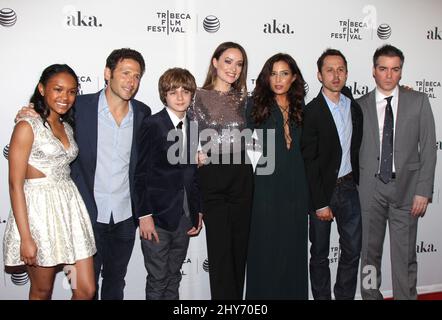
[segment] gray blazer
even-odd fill
[[[432,198],[436,158],[436,143],[434,118],[427,95],[415,91],[399,88],[399,101],[395,125],[394,146],[394,161],[396,176],[396,190],[395,201],[398,206],[411,206],[415,194]],[[364,121],[363,126],[363,137],[360,152],[360,178],[359,191],[362,208],[369,208],[374,190],[376,179],[375,174],[378,173],[380,154],[379,128],[376,108],[375,89],[357,100],[363,112]]]

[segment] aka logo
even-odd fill
[[[427,33],[427,39],[430,40],[442,40],[441,30],[436,26],[433,30],[428,30]]]
[[[98,22],[98,20],[96,16],[89,16],[84,14],[80,11],[71,11],[66,17],[66,25],[69,27],[102,27],[102,24]]]
[[[416,252],[419,253],[430,253],[437,252],[437,250],[434,245],[433,243],[426,243],[423,241],[419,241],[421,242],[416,245]]]
[[[278,23],[275,18],[269,23],[265,23],[264,25],[263,32],[269,34],[294,34],[294,32],[293,27],[286,23]]]
[[[416,90],[427,94],[427,95],[430,99],[434,99],[436,98],[435,91],[436,87],[437,89],[441,88],[441,82],[439,81],[432,81],[424,79],[422,80],[416,81]]]
[[[351,91],[352,95],[356,98],[357,97],[359,97],[368,93],[368,86],[358,84],[356,81],[352,83],[354,84],[347,84],[347,85]]]
[[[168,35],[171,33],[187,33],[185,28],[187,20],[191,20],[191,16],[187,13],[183,13],[171,12],[168,10],[165,12],[156,12],[156,17],[159,25],[147,25],[147,32],[161,33],[165,33]]]

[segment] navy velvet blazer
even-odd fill
[[[194,161],[190,164],[190,159],[195,156],[197,139],[191,139],[189,121],[187,120],[186,159],[185,163],[170,164],[167,157],[168,151],[175,141],[167,141],[167,136],[170,130],[175,130],[174,126],[165,108],[147,119],[144,124],[142,137],[139,141],[139,155],[135,173],[135,191],[134,195],[136,217],[152,214],[156,226],[169,231],[175,231],[184,212],[183,208],[185,187],[192,225],[198,227],[198,214],[201,210],[201,199],[199,185],[197,181],[197,166]]]
[[[71,165],[71,176],[76,184],[88,210],[93,226],[97,221],[97,209],[94,197],[94,185],[97,157],[98,108],[98,102],[101,91],[94,94],[81,95],[77,97],[74,107],[75,115],[75,138],[79,148],[79,153],[77,158]],[[131,195],[133,195],[134,187],[134,173],[138,155],[137,147],[139,142],[142,124],[151,114],[150,108],[142,102],[132,99],[131,103],[133,107],[133,138],[131,150],[129,172],[129,182]],[[134,203],[132,198],[132,210],[134,216]],[[136,218],[135,222],[139,221]]]

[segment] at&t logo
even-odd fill
[[[221,25],[219,20],[216,16],[210,15],[203,20],[203,27],[205,31],[209,33],[213,33],[217,32],[220,28],[220,24]]]
[[[5,146],[3,150],[3,154],[6,159],[8,160],[9,148],[9,144]]]
[[[304,85],[305,94],[307,94],[309,91],[309,86],[307,82],[305,82]]]
[[[383,40],[389,39],[391,35],[392,31],[391,27],[387,24],[384,23],[384,24],[379,25],[378,29],[377,30],[377,34],[380,39]]]
[[[25,270],[24,272],[20,272],[12,273],[11,275],[11,279],[12,283],[18,286],[22,286],[26,284],[29,280],[29,277],[27,272]]]
[[[202,266],[204,271],[209,272],[209,262],[207,258],[204,260],[204,261]]]
[[[1,9],[0,10],[0,25],[4,27],[11,27],[15,24],[17,20],[17,16],[14,10],[13,10],[9,8],[3,8]]]

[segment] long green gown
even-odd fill
[[[279,108],[275,103],[268,119],[255,129],[275,129],[275,169],[272,175],[255,175],[255,181],[252,216],[247,264],[246,299],[308,299],[308,190],[300,147],[300,141],[301,129],[291,124],[290,131],[292,141],[290,149],[287,149],[284,135],[283,116]],[[250,115],[251,111],[251,104],[247,109],[247,118],[250,128],[255,128]],[[263,149],[266,154],[267,143],[264,139]]]

